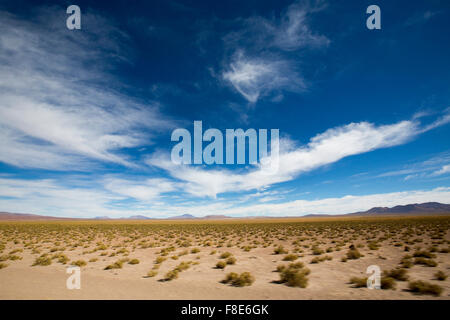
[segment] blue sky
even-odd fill
[[[0,3],[0,211],[79,217],[145,215],[151,217],[168,217],[182,214],[246,216],[295,216],[313,213],[340,214],[384,206],[432,201],[450,203],[450,26],[448,1],[244,1],[170,1],[78,1],[74,3],[55,1],[15,1]],[[252,165],[175,165],[170,161],[171,133],[175,128],[185,128],[192,132],[194,120],[201,120],[205,129],[280,129],[280,170],[269,175]],[[81,9],[81,30],[67,30],[66,7],[76,3]],[[375,3],[381,8],[381,30],[368,30],[366,8]]]

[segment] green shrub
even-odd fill
[[[216,268],[220,269],[224,269],[226,267],[227,263],[223,261],[219,261],[218,263],[217,261]]]
[[[316,257],[312,259],[310,263],[312,264],[316,264],[320,262],[322,262],[326,260],[332,260],[332,257],[327,255],[320,257]]]
[[[382,278],[381,276],[380,283],[381,289],[394,289],[395,287],[395,279],[394,279],[390,277],[383,276]],[[368,278],[366,277],[359,278],[357,277],[352,277],[349,282],[352,284],[354,288],[360,288],[367,287],[367,282]]]
[[[436,255],[431,253],[431,252],[423,250],[421,252],[420,250],[415,252],[414,252],[413,256],[416,257],[428,258],[432,259],[430,258],[435,258],[436,256]]]
[[[199,253],[200,251],[201,250],[197,248],[193,248],[191,251],[192,254]]]
[[[233,272],[227,274],[224,280],[222,280],[222,283],[230,283],[239,277],[240,276],[237,273]]]
[[[421,257],[414,259],[414,264],[418,264],[423,265],[430,267],[436,267],[438,265],[437,262],[431,259],[428,259]]]
[[[276,272],[281,272],[287,267],[284,265],[278,265],[276,269]]]
[[[156,264],[160,264],[166,260],[166,259],[167,258],[163,257],[160,256],[156,258],[155,263]]]
[[[226,264],[230,265],[234,265],[236,262],[236,258],[232,257],[230,257],[226,260]]]
[[[121,260],[119,260],[115,262],[114,263],[109,265],[104,268],[104,270],[117,269],[121,269],[123,266],[123,261]]]
[[[281,246],[278,246],[278,247],[274,249],[274,254],[286,254],[288,253],[287,250],[284,249],[283,246],[279,245]]]
[[[439,271],[434,274],[434,275],[437,280],[443,281],[447,279],[447,275],[442,271]]]
[[[233,255],[229,252],[225,252],[221,254],[220,257],[221,259],[225,259]]]
[[[185,270],[189,269],[190,265],[190,263],[188,262],[182,262],[174,269],[180,272]]]
[[[315,255],[320,255],[324,253],[324,251],[318,247],[314,247],[312,250],[312,254]]]
[[[151,270],[147,273],[147,277],[153,277],[157,275],[158,273],[158,272],[154,270]]]
[[[135,258],[133,259],[131,259],[128,263],[132,265],[139,264],[140,263],[139,259]]]
[[[294,260],[298,259],[298,255],[294,254],[290,254],[286,255],[283,259],[283,261],[296,261]]]
[[[390,277],[389,277],[383,276],[385,277],[381,277],[381,289],[395,289],[396,283],[394,278]]]
[[[407,270],[400,268],[396,268],[389,271],[384,271],[384,275],[387,277],[390,277],[396,280],[400,281],[404,281],[408,280],[408,276],[406,275],[407,271]]]
[[[300,262],[290,263],[288,266],[288,268],[295,269],[300,269],[304,268],[304,263],[299,261]],[[306,268],[305,268],[305,270],[310,270]]]
[[[400,266],[404,268],[411,268],[413,266],[412,257],[408,255],[405,256],[401,259]]]
[[[0,269],[6,268],[8,265],[8,264],[1,262],[0,263]]]
[[[59,254],[58,257],[58,263],[64,264],[68,263],[70,259],[65,255],[63,254]]]
[[[308,283],[308,280],[306,272],[303,272],[302,269],[290,268],[285,268],[280,274],[280,282],[285,283],[289,286],[294,287],[306,288]]]
[[[349,282],[355,286],[352,287],[356,288],[367,287],[367,277],[365,278],[352,277]]]
[[[44,255],[35,259],[35,260],[32,266],[46,266],[51,265],[52,261],[51,258],[45,255]]]
[[[244,272],[239,275],[236,273],[232,272],[228,274],[227,274],[225,278],[222,282],[223,283],[229,283],[234,286],[241,287],[246,286],[250,286],[255,280],[255,278],[248,272]]]
[[[427,294],[436,296],[440,296],[443,290],[440,286],[428,283],[428,282],[417,280],[419,281],[415,281],[409,282],[408,286],[410,291],[417,294]]]
[[[255,280],[255,278],[248,272],[243,272],[237,278],[232,281],[232,285],[237,287],[250,286]]]
[[[311,272],[309,269],[304,267],[304,264],[301,262],[295,262],[297,263],[292,263],[287,266],[278,266],[277,271],[280,272],[280,282],[285,284],[289,286],[296,287],[306,288],[308,281],[307,275]]]
[[[355,248],[351,248],[351,250],[350,248],[346,254],[347,258],[347,259],[351,260],[354,259],[358,259],[362,256],[360,252]]]
[[[178,278],[179,274],[179,271],[175,269],[173,270],[172,270],[166,273],[164,280],[169,281],[173,280]]]
[[[83,260],[79,260],[75,261],[73,261],[72,260],[71,265],[79,266],[77,267],[82,267],[87,265],[87,262]]]

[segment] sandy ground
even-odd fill
[[[245,253],[237,248],[219,248],[216,255],[210,255],[211,248],[202,248],[200,253],[182,256],[177,260],[167,259],[161,266],[157,277],[147,278],[146,273],[152,268],[158,249],[154,248],[144,249],[136,249],[130,256],[139,257],[140,263],[136,265],[124,264],[123,269],[103,270],[104,266],[114,260],[108,257],[99,257],[99,260],[81,268],[81,289],[70,290],[66,288],[66,281],[69,276],[66,272],[67,265],[55,263],[49,266],[31,266],[36,256],[24,251],[22,260],[8,262],[9,266],[0,270],[0,299],[201,299],[223,299],[227,300],[238,299],[450,299],[450,280],[441,281],[433,280],[433,275],[438,269],[447,272],[450,268],[449,254],[439,254],[437,259],[438,267],[413,266],[408,272],[410,278],[438,284],[444,288],[443,294],[439,297],[424,295],[415,295],[407,291],[407,282],[398,281],[396,290],[370,290],[366,288],[353,288],[347,281],[353,276],[364,277],[367,266],[378,265],[382,270],[395,268],[404,254],[401,248],[390,247],[376,251],[360,250],[365,256],[359,260],[339,261],[346,252],[342,251],[329,253],[333,260],[314,264],[308,263],[314,256],[306,253],[297,261],[303,261],[311,271],[308,287],[303,289],[290,287],[275,282],[280,278],[274,270],[279,263],[288,264],[282,261],[283,255],[273,255],[273,248],[257,248]],[[252,286],[246,287],[233,287],[220,282],[230,271],[237,272],[250,271],[256,279]],[[171,281],[161,281],[163,275],[181,262],[187,260],[200,262],[185,271],[181,272],[179,278]],[[237,260],[237,264],[227,266],[224,271],[215,268],[220,252],[232,252]],[[87,260],[91,257],[98,257],[98,253],[82,256]],[[387,259],[379,259],[379,254]]]

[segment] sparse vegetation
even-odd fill
[[[71,264],[72,265],[80,267],[86,266],[87,264],[87,262],[83,260],[75,260],[77,261],[72,261]]]
[[[368,278],[366,277],[359,278],[357,277],[352,277],[349,281],[351,285],[352,283],[354,288],[358,288],[367,287],[367,282]]]
[[[221,282],[225,283],[229,283],[234,286],[240,287],[249,286],[255,281],[255,278],[248,272],[244,272],[239,275],[236,273],[232,272],[232,273],[227,274],[226,278]]]
[[[289,251],[285,250],[283,246],[278,246],[278,247],[274,249],[274,254],[287,254],[288,252]]]
[[[147,277],[155,277],[158,273],[158,271],[152,270],[151,270],[147,273]]]
[[[298,259],[298,255],[294,254],[290,254],[286,255],[283,259],[283,261],[296,261],[294,260]]]
[[[287,266],[281,267],[277,269],[280,273],[280,282],[285,284],[289,286],[295,287],[306,288],[308,284],[308,280],[307,275],[309,275],[310,271],[308,268],[305,268],[303,263],[299,262],[297,263],[292,263]]]
[[[389,277],[399,281],[406,281],[408,280],[407,271],[406,269],[398,268],[387,271],[385,271],[384,274],[385,277]]]
[[[371,264],[395,265],[382,273],[382,289],[394,289],[397,283],[401,289],[388,293],[395,299],[406,285],[396,281],[408,281],[417,274],[423,279],[433,281],[448,281],[446,270],[448,265],[450,242],[449,231],[450,217],[411,217],[405,218],[383,217],[373,217],[369,219],[284,219],[250,220],[220,222],[216,221],[197,221],[169,223],[156,221],[134,222],[123,221],[99,222],[0,222],[0,269],[10,264],[4,275],[22,264],[32,262],[32,266],[47,266],[55,263],[54,268],[63,268],[62,264],[85,266],[88,260],[89,269],[104,269],[109,270],[125,268],[127,272],[117,271],[112,273],[125,277],[142,277],[142,269],[134,264],[151,265],[147,277],[155,277],[159,274],[163,275],[159,281],[167,281],[204,272],[211,273],[204,279],[211,279],[214,273],[220,280],[223,269],[236,270],[248,266],[260,274],[267,271],[266,276],[261,278],[261,282],[278,281],[274,270],[278,273],[280,283],[293,287],[306,288],[310,282],[316,286],[316,281],[327,281],[331,274],[341,276],[343,270],[358,270],[364,272],[364,266]],[[225,282],[236,287],[252,278],[238,273],[228,273]],[[356,287],[366,287],[366,278],[351,278],[351,284]],[[308,280],[310,271],[304,265],[322,274]],[[423,285],[410,291],[420,293],[430,289]],[[447,296],[448,286],[444,283],[441,294]],[[329,275],[325,272],[328,268],[335,268]],[[47,272],[38,268],[35,272]],[[191,261],[184,261],[189,256]],[[340,282],[345,287],[345,280]]]
[[[164,279],[167,281],[170,281],[178,278],[179,274],[179,271],[177,270],[172,270],[168,272],[167,272]]]
[[[423,281],[417,280],[419,281],[415,281],[409,282],[409,283],[408,287],[411,292],[418,294],[431,295],[436,296],[440,296],[443,290],[440,286],[436,285]]]
[[[231,256],[233,255],[229,252],[225,252],[220,255],[220,259],[225,259],[230,257]]]
[[[35,260],[32,266],[46,266],[51,265],[52,261],[50,257],[44,255],[35,259]]]
[[[359,259],[362,255],[361,254],[358,250],[354,245],[351,245],[349,248],[349,249],[346,254],[346,258],[349,260],[355,259]]]
[[[440,270],[434,274],[434,276],[437,280],[442,281],[446,280],[447,279],[447,275],[442,271]]]

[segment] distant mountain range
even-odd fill
[[[426,202],[428,203],[401,205],[395,206],[391,208],[385,207],[375,207],[369,210],[362,212],[357,212],[349,215],[388,215],[397,214],[404,215],[410,214],[414,215],[423,214],[433,214],[450,213],[450,205],[436,202]]]
[[[0,212],[0,220],[74,220],[71,218],[65,218],[48,216],[31,214],[15,213],[4,212]]]
[[[394,215],[398,216],[411,215],[450,215],[450,204],[444,204],[436,202],[426,202],[428,203],[401,205],[395,206],[391,208],[387,207],[375,207],[365,211],[339,215],[315,214],[311,214],[295,217],[319,217],[342,216],[379,216]],[[153,218],[141,215],[132,215],[132,216],[113,219],[107,216],[99,216],[91,219],[94,220],[189,220],[194,219],[199,220],[203,220],[207,219],[211,220],[230,219],[236,219],[236,218],[223,215],[209,215],[201,217],[196,217],[190,214],[184,214],[182,215],[161,219]],[[69,220],[74,219],[81,220],[78,218],[65,218],[48,216],[31,214],[0,212],[0,220]],[[277,218],[296,218],[294,217],[254,216],[256,217],[240,217],[239,219]]]

